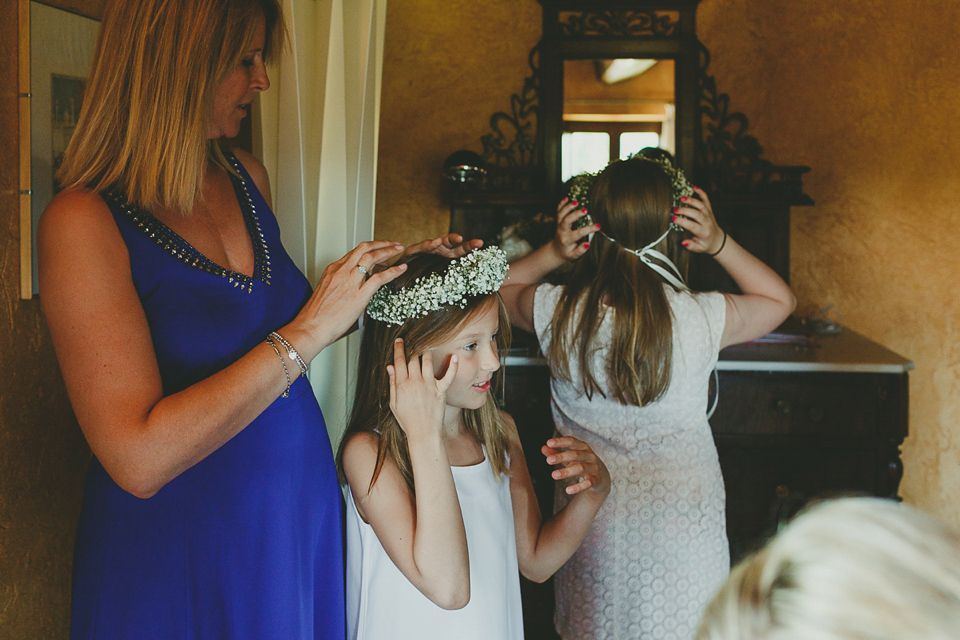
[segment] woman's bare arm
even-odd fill
[[[41,218],[38,233],[41,300],[74,411],[93,452],[119,486],[137,497],[150,497],[172,479],[210,454],[250,423],[285,390],[287,382],[281,364],[271,347],[263,342],[230,366],[178,393],[164,397],[157,362],[146,318],[133,284],[128,253],[108,207],[97,194],[70,189],[55,197]],[[362,311],[376,287],[398,275],[403,269],[386,270],[363,283],[357,278],[357,261],[373,264],[397,254],[401,250],[392,242],[365,243],[327,269],[310,300],[292,322],[278,329],[309,361],[347,328]],[[291,374],[300,372],[295,363],[287,361]]]

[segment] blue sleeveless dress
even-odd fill
[[[120,489],[94,458],[88,472],[75,550],[71,638],[112,640],[303,639],[343,639],[345,632],[341,494],[324,420],[308,381],[302,376],[293,384],[289,398],[278,398],[259,417],[219,449],[169,483],[150,499],[139,499]],[[310,294],[310,285],[281,246],[277,221],[236,157],[227,156],[244,179],[233,181],[254,246],[255,270],[253,278],[219,268],[151,215],[125,205],[117,194],[103,194],[129,250],[133,279],[149,324],[166,395],[175,393],[229,365],[295,316]]]

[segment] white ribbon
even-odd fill
[[[621,245],[624,250],[639,257],[641,261],[662,276],[670,284],[681,291],[690,291],[689,287],[683,282],[682,276],[677,268],[668,257],[653,248],[666,238],[672,230],[668,228],[658,239],[639,250],[630,249]],[[601,231],[600,233],[612,242],[617,243],[617,241]],[[658,260],[666,265],[664,267],[653,261]]]

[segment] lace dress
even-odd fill
[[[709,379],[716,362],[725,319],[725,299],[718,293],[697,294],[681,293],[664,287],[674,316],[672,378],[664,397],[645,407],[627,406],[595,394],[591,401],[573,384],[551,377],[552,407],[557,431],[587,441],[609,468],[613,488],[580,548],[555,577],[557,603],[556,624],[561,637],[572,640],[609,639],[691,640],[707,602],[726,577],[729,567],[724,508],[725,494],[717,453],[706,416]],[[534,324],[541,348],[547,353],[551,338],[550,325],[562,288],[544,284],[535,291]],[[613,322],[608,316],[600,326],[594,371],[603,389],[610,388],[605,373]],[[569,361],[573,381],[580,377],[576,361]],[[562,491],[557,492],[558,507],[564,498]]]

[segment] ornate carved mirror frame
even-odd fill
[[[528,60],[531,72],[519,93],[511,95],[509,111],[499,111],[490,117],[491,132],[481,137],[483,158],[490,166],[500,169],[501,179],[494,184],[495,188],[556,193],[560,185],[560,140],[563,129],[563,65],[565,60],[608,58],[638,58],[671,59],[675,61],[676,155],[678,163],[700,183],[717,192],[777,194],[795,205],[812,204],[802,191],[802,175],[809,167],[775,166],[762,157],[763,150],[757,139],[747,133],[748,121],[743,113],[729,111],[730,97],[718,91],[715,79],[709,73],[710,54],[696,36],[696,10],[700,0],[539,0],[543,10],[543,33],[541,41],[531,50]]]

